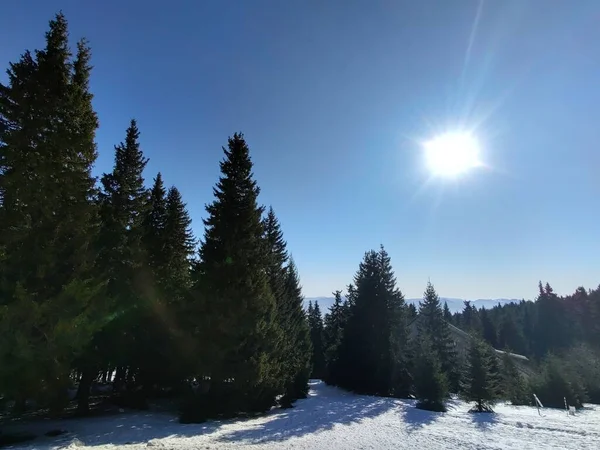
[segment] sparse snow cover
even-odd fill
[[[572,416],[561,410],[543,409],[540,417],[536,408],[496,405],[496,414],[474,414],[468,412],[470,405],[459,401],[450,401],[448,413],[434,413],[416,409],[412,401],[354,395],[326,385],[318,381],[311,381],[310,398],[296,402],[294,409],[274,410],[269,415],[247,420],[232,420],[193,425],[180,425],[176,417],[162,413],[125,413],[115,416],[85,419],[75,419],[58,422],[44,421],[36,424],[39,434],[58,428],[69,430],[68,434],[55,438],[40,438],[21,448],[42,449],[75,448],[113,449],[117,448],[138,449],[150,447],[181,450],[251,448],[255,450],[268,449],[486,449],[600,449],[600,407],[590,407]]]

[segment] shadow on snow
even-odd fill
[[[407,406],[405,402],[395,399],[370,396],[362,396],[343,391],[337,388],[328,386],[320,381],[312,380],[310,384],[311,391],[308,399],[298,401],[293,408],[275,413],[268,417],[266,422],[259,424],[250,429],[237,430],[221,436],[219,440],[230,442],[234,441],[254,444],[285,440],[331,429],[337,425],[347,425],[376,417],[390,411],[402,412],[400,408],[405,410],[404,419],[412,420],[416,423],[429,420],[425,411],[415,412],[413,406]],[[398,421],[403,420],[403,416],[399,416]],[[422,418],[420,412],[424,413]]]

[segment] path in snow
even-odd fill
[[[457,401],[450,402],[448,413],[433,413],[415,409],[412,401],[354,395],[325,385],[319,381],[312,381],[309,398],[297,402],[295,408],[275,411],[257,419],[220,421],[194,425],[181,425],[173,415],[154,413],[126,413],[116,416],[35,423],[36,431],[40,434],[58,428],[69,430],[69,434],[54,438],[40,438],[21,448],[45,449],[93,447],[98,450],[118,447],[132,450],[150,447],[187,450],[204,449],[229,449],[251,446],[254,450],[273,449],[413,449],[502,449],[507,448],[530,449],[600,449],[600,407],[591,407],[573,417],[560,410],[544,410],[541,418],[535,408],[498,405],[495,414],[468,414],[469,404]]]

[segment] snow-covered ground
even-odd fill
[[[18,448],[45,449],[92,447],[96,450],[122,448],[134,450],[148,447],[189,450],[204,449],[229,449],[250,446],[255,450],[270,449],[437,449],[600,449],[600,406],[590,407],[570,417],[565,411],[543,409],[541,417],[535,408],[496,405],[496,414],[473,414],[468,412],[469,405],[458,401],[451,402],[448,413],[435,413],[418,410],[411,401],[355,395],[325,385],[318,381],[312,381],[309,398],[297,402],[295,408],[275,411],[260,418],[245,420],[232,420],[193,425],[179,425],[176,417],[162,413],[125,413],[115,416],[85,419],[72,419],[59,422],[47,421],[35,423],[36,432],[42,434],[51,429],[65,429],[70,433],[54,438],[43,437]]]

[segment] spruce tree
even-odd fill
[[[483,339],[490,345],[495,348],[497,347],[498,343],[496,326],[490,317],[487,310],[482,308],[479,313],[481,322],[481,330]]]
[[[444,302],[443,310],[443,314],[444,318],[448,323],[452,323],[452,320],[453,318],[449,308],[447,302]]]
[[[531,401],[531,394],[528,392],[526,382],[520,374],[510,353],[506,351],[502,356],[500,367],[500,375],[499,380],[500,382],[499,389],[501,397],[509,401],[514,405],[528,405]]]
[[[335,369],[339,352],[339,347],[341,343],[344,328],[346,320],[346,316],[344,308],[344,303],[341,295],[341,291],[337,291],[333,293],[334,297],[334,302],[324,320],[324,340],[326,367],[326,372],[325,381],[329,384],[336,385],[335,373]]]
[[[146,215],[143,222],[143,244],[145,251],[147,260],[148,270],[152,272],[156,280],[160,280],[164,277],[165,263],[164,259],[165,231],[167,216],[166,192],[160,171],[155,178],[153,185],[150,191],[149,203],[146,209]]]
[[[144,185],[143,171],[148,161],[144,156],[139,143],[139,131],[135,120],[131,120],[124,141],[115,147],[114,165],[112,173],[105,173],[101,178],[102,187],[99,194],[99,205],[101,224],[98,243],[99,247],[99,256],[96,267],[108,281],[107,303],[113,308],[112,315],[115,319],[101,334],[95,337],[93,345],[88,349],[82,369],[89,381],[89,371],[96,371],[99,365],[110,364],[120,368],[120,374],[127,369],[131,383],[135,380],[135,375],[150,357],[147,350],[147,325],[146,318],[151,314],[154,289],[151,298],[148,294],[148,286],[152,281],[152,275],[147,272],[147,257],[143,242],[145,232],[144,221],[147,217],[148,193]],[[85,410],[85,405],[80,405],[80,410]]]
[[[397,287],[388,254],[382,247],[379,252],[371,251],[366,253],[354,280],[356,288],[351,290],[352,298],[350,309],[350,316],[344,330],[339,352],[338,367],[335,371],[339,386],[358,392],[374,394],[403,396],[408,392],[409,380],[406,361],[406,326],[404,320],[404,299]]]
[[[323,339],[324,326],[322,314],[317,300],[312,307],[309,303],[309,315],[308,320],[310,331],[312,350],[312,357],[311,361],[312,369],[312,378],[323,379],[325,372],[325,351]]]
[[[418,342],[414,360],[413,371],[414,385],[418,401],[417,408],[435,411],[446,411],[444,403],[448,396],[448,381],[442,369],[438,354],[433,347],[429,337],[425,336]]]
[[[164,240],[164,258],[167,265],[165,287],[169,294],[171,302],[180,300],[191,285],[191,260],[196,248],[196,240],[191,229],[191,219],[178,188],[172,186],[168,191],[166,199],[166,210]]]
[[[303,308],[303,299],[298,274],[294,263],[288,256],[282,230],[272,207],[270,208],[264,220],[265,238],[268,255],[267,272],[270,286],[276,301],[277,321],[282,333],[282,337],[278,345],[280,375],[284,385],[284,392],[281,403],[289,407],[295,399],[306,397],[308,390],[308,379],[310,372],[311,345],[308,324]]]
[[[486,345],[482,342],[476,339],[472,339],[468,357],[468,363],[465,372],[462,396],[467,401],[472,401],[476,403],[473,412],[493,412],[492,406],[498,395],[498,380],[492,369],[492,357]]]
[[[210,396],[221,399],[214,407],[228,412],[251,411],[265,411],[274,404],[275,396],[281,389],[278,373],[276,344],[281,336],[276,315],[276,303],[270,288],[267,274],[268,256],[265,246],[262,218],[263,209],[258,203],[259,188],[253,177],[249,149],[242,134],[235,133],[228,141],[228,148],[224,149],[225,158],[220,164],[221,176],[214,190],[215,200],[206,207],[208,216],[204,221],[205,229],[204,239],[201,245],[197,287],[204,312],[203,332],[206,339],[203,345],[208,356],[200,369],[204,375],[210,377]]]
[[[431,341],[433,347],[439,356],[443,371],[447,377],[449,382],[449,388],[454,392],[458,392],[460,377],[460,372],[458,366],[458,356],[456,351],[455,344],[450,333],[449,325],[444,319],[443,311],[437,294],[433,285],[429,281],[423,299],[419,306],[419,314],[420,318],[418,324],[419,338],[427,336]]]
[[[8,68],[8,84],[0,84],[0,254],[0,303],[3,307],[0,313],[0,390],[21,405],[25,397],[39,399],[42,391],[52,392],[51,405],[55,411],[65,402],[69,374],[75,361],[95,332],[110,319],[96,300],[102,297],[102,284],[93,271],[95,252],[92,244],[97,230],[97,215],[92,200],[95,190],[91,170],[97,156],[94,139],[98,121],[92,106],[92,95],[89,90],[91,52],[84,39],[79,42],[74,58],[69,48],[67,20],[60,13],[50,22],[44,49],[26,53]]]
[[[288,300],[288,325],[285,332],[287,336],[286,341],[291,342],[291,351],[287,357],[291,370],[284,386],[284,398],[283,403],[306,397],[308,393],[308,383],[311,372],[312,347],[309,323],[303,308],[303,299],[297,270],[294,261],[290,258],[286,271],[285,296]]]

